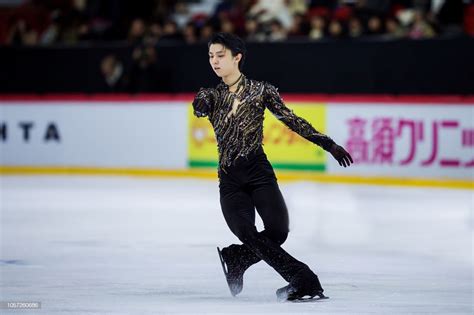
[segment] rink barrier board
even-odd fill
[[[53,176],[57,175],[66,176],[128,176],[132,177],[167,178],[195,178],[217,180],[217,170],[196,169],[184,170],[146,169],[102,168],[64,167],[40,167],[18,166],[0,166],[0,176],[34,175],[47,176]],[[310,181],[328,183],[386,186],[398,186],[421,187],[463,189],[474,190],[474,182],[462,180],[444,179],[399,178],[375,176],[369,177],[353,176],[333,175],[317,173],[278,171],[277,169],[276,174],[279,182]]]
[[[474,96],[395,96],[385,95],[369,96],[359,95],[355,96],[337,95],[299,95],[295,94],[289,95],[282,94],[285,102],[327,102],[326,106],[338,108],[340,104],[351,106],[367,105],[375,108],[379,105],[389,106],[394,105],[401,106],[408,108],[413,105],[420,105],[424,107],[432,106],[436,108],[442,106],[448,108],[453,104],[474,108]],[[190,102],[194,94],[168,94],[158,95],[154,94],[133,96],[127,95],[79,95],[0,95],[0,106],[6,104],[1,101],[6,101],[11,105],[21,105],[26,103],[40,106],[46,102],[50,105],[64,105],[64,102],[73,102],[67,105],[73,107],[78,104],[93,105],[89,102],[99,102],[106,107],[118,105],[120,107],[132,106],[138,104],[153,107],[160,107],[159,102]],[[349,173],[349,177],[347,174],[310,174],[313,179],[320,181],[329,181],[333,178],[347,182],[362,183],[362,181],[378,184],[389,181],[399,185],[403,182],[409,182],[425,186],[446,186],[454,182],[454,186],[459,186],[472,188],[473,183],[472,178],[457,179],[445,177],[423,178],[414,174],[410,177],[398,178],[390,174],[364,174],[362,175]],[[73,172],[80,174],[89,174],[93,175],[111,172],[118,175],[122,174],[126,175],[142,173],[146,176],[151,172],[151,176],[171,176],[162,165],[152,166],[153,169],[139,169],[135,166],[128,167],[124,165],[118,166],[93,166],[86,165],[78,167],[83,170]],[[176,176],[191,176],[194,170],[180,170]],[[63,166],[52,166],[55,170],[47,172],[58,173],[57,168],[72,169],[66,162]],[[37,166],[28,166],[39,169],[45,169],[39,162]],[[4,170],[17,167],[12,165],[4,165]],[[274,160],[275,167],[279,173],[284,171],[279,169]],[[38,174],[42,173],[30,170],[26,172]],[[214,175],[199,175],[213,178]],[[342,173],[347,171],[341,168]],[[297,174],[298,179],[303,177]],[[2,171],[3,175],[8,171]],[[466,169],[467,173],[472,170]],[[46,169],[52,168],[49,165]],[[286,177],[281,179],[285,181]]]

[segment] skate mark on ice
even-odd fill
[[[27,265],[27,263],[23,260],[16,259],[12,259],[10,260],[0,260],[0,265],[4,264],[5,265]]]
[[[53,241],[50,241],[50,243],[55,244],[65,245],[69,246],[88,247],[105,247],[106,245],[105,243],[100,241],[86,240],[67,241],[61,240],[57,240]]]

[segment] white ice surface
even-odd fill
[[[291,254],[309,265],[319,276],[329,300],[311,303],[277,303],[274,291],[287,283],[263,261],[252,267],[245,275],[244,291],[236,298],[231,297],[225,282],[215,248],[238,242],[228,229],[220,211],[217,182],[209,180],[78,177],[8,177],[0,177],[0,272],[0,301],[42,301],[42,310],[0,310],[1,314],[325,314],[473,314],[473,192],[468,190],[381,187],[327,184],[305,182],[280,184],[290,212],[291,229],[287,242],[282,246]]]

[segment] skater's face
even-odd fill
[[[209,47],[209,61],[212,68],[218,77],[225,77],[231,75],[237,71],[239,71],[239,63],[241,59],[242,55],[240,53],[235,56],[232,55],[232,51],[221,44],[211,44]]]

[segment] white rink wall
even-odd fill
[[[124,102],[15,102],[14,104],[1,104],[0,122],[3,126],[3,137],[0,145],[2,165],[39,166],[74,166],[94,168],[101,167],[128,168],[185,168],[187,164],[187,145],[186,104],[166,102],[140,102],[136,103]]]
[[[188,144],[190,136],[188,120],[189,100],[128,100],[104,101],[92,100],[36,100],[32,101],[4,100],[0,102],[0,166],[4,168],[13,167],[74,167],[94,169],[105,168],[130,169],[188,169]],[[326,163],[326,173],[338,175],[397,177],[439,179],[458,179],[471,181],[474,177],[474,102],[460,103],[452,102],[414,103],[375,102],[370,100],[353,102],[326,102],[326,117],[320,117],[326,121],[326,133],[349,150],[357,163],[348,169],[342,168],[329,157]],[[299,101],[289,101],[290,107]]]

